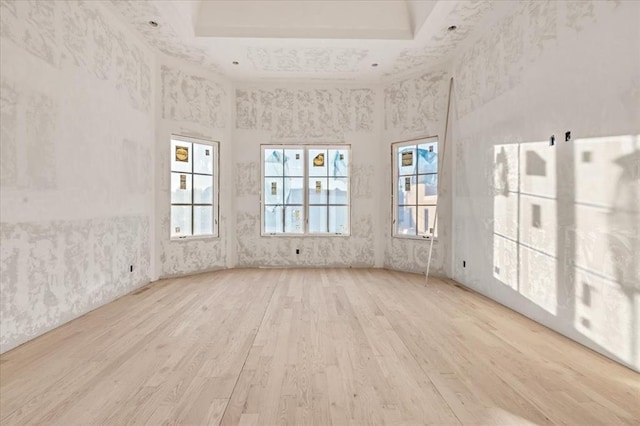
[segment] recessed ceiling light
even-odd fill
[[[456,25],[452,25],[448,27],[448,31],[454,31],[458,28],[457,27]]]
[[[232,64],[235,65],[239,65],[239,62],[237,61],[233,61]]]
[[[148,24],[152,27],[157,28],[159,26],[158,22],[151,20],[152,21],[148,21]]]
[[[377,67],[378,65],[378,63],[372,63],[371,66],[373,67]]]

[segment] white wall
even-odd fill
[[[385,86],[383,148],[383,160],[385,181],[384,190],[384,200],[391,200],[391,143],[437,135],[439,143],[439,155],[438,237],[433,243],[433,248],[430,275],[443,276],[452,276],[448,268],[450,264],[451,234],[451,200],[452,152],[450,144],[445,151],[445,130],[446,114],[450,77],[449,67],[439,67],[399,81],[390,82]],[[391,203],[386,201],[384,207],[386,220],[382,231],[385,241],[384,267],[425,274],[427,267],[430,241],[424,240],[391,237],[392,221]]]
[[[236,91],[235,126],[233,136],[236,162],[235,166],[237,265],[241,267],[260,266],[382,266],[381,239],[382,206],[386,204],[381,198],[381,186],[387,185],[382,179],[383,162],[379,155],[379,143],[381,110],[381,94],[375,87],[344,85],[298,85],[289,83],[255,85],[237,85]],[[350,144],[353,160],[351,166],[351,235],[347,237],[305,237],[261,236],[260,193],[261,187],[260,144],[313,143]]]
[[[454,67],[456,115],[453,137],[455,142],[454,235],[455,246],[454,279],[636,370],[640,369],[640,136],[640,2],[552,2],[513,3],[513,13],[505,16],[459,56]],[[558,145],[550,148],[547,139],[555,133]],[[564,131],[571,130],[574,140],[564,143]]]
[[[157,176],[156,211],[158,219],[156,229],[157,272],[160,277],[172,276],[230,267],[235,264],[235,237],[233,231],[233,162],[229,160],[233,155],[230,120],[231,99],[233,99],[233,90],[227,81],[202,68],[168,56],[160,55],[158,67],[157,119],[155,152]],[[219,200],[219,236],[177,240],[170,240],[170,138],[173,134],[212,140],[220,143]]]
[[[512,2],[513,10],[463,50],[452,67],[445,65],[378,86],[338,83],[242,83],[234,85],[197,65],[153,51],[94,2],[3,2],[1,8],[1,203],[1,353],[156,278],[235,266],[370,266],[425,272],[429,243],[391,238],[390,144],[395,141],[437,135],[443,140],[449,76],[455,75],[451,136],[440,181],[439,236],[434,245],[433,274],[450,276],[484,294],[636,370],[640,366],[639,225],[640,78],[638,2]],[[344,143],[352,145],[352,235],[346,238],[260,237],[260,143]],[[220,141],[220,237],[185,241],[169,240],[169,136],[173,133]],[[563,131],[572,130],[574,141],[562,142]],[[550,148],[545,140],[555,133],[558,145]]]
[[[153,181],[148,170],[153,168],[154,117],[153,113],[154,59],[149,50],[97,3],[55,2],[2,2],[0,7],[1,91],[0,213],[1,261],[0,288],[1,353],[136,288],[150,280],[154,257],[151,230],[153,223]]]

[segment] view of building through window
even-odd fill
[[[216,161],[217,157],[218,146],[216,142],[202,141],[193,139],[174,136],[171,140],[171,226],[170,234],[172,238],[180,238],[194,236],[217,235],[217,222],[215,218],[214,201],[216,197],[214,182],[214,170],[217,165]]]
[[[395,167],[394,178],[394,235],[412,237],[434,237],[438,232],[434,229],[435,213],[438,195],[438,143],[436,137],[393,144],[393,154]]]
[[[348,235],[350,231],[349,208],[349,146],[294,146],[288,145],[263,147],[263,188],[262,195],[263,217],[263,234],[277,234],[329,234]]]

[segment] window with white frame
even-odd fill
[[[203,140],[172,135],[171,140],[170,184],[171,194],[171,227],[170,234],[171,238],[181,238],[218,235],[217,216],[217,188],[218,146],[217,142]]]
[[[393,235],[397,237],[431,238],[437,235],[437,231],[434,227],[436,208],[438,197],[438,141],[436,136],[428,138],[392,144],[393,169]]]
[[[350,149],[349,145],[331,146],[262,146],[262,235],[350,235],[350,214],[349,171]]]

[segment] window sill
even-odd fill
[[[265,237],[269,238],[274,237],[297,238],[312,237],[318,237],[322,238],[333,237],[343,238],[352,236],[349,234],[328,234],[330,233],[324,234],[290,234],[276,233],[272,234],[268,233],[261,233],[261,237]]]
[[[436,242],[438,241],[438,237],[425,236],[421,236],[401,235],[392,235],[392,238],[402,239],[406,240],[425,241],[432,241]]]
[[[170,241],[173,242],[182,242],[198,240],[206,240],[211,239],[216,240],[220,239],[219,235],[202,235],[200,236],[196,236],[174,237],[170,237]]]

